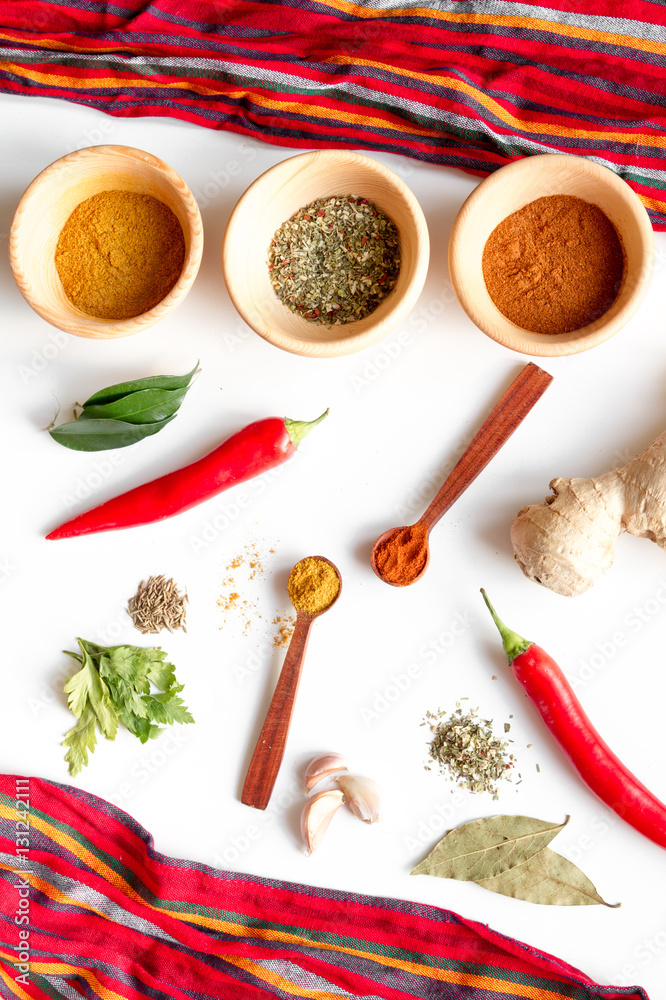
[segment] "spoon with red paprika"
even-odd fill
[[[514,675],[521,684],[548,728],[579,774],[593,792],[624,820],[662,848],[666,848],[666,805],[654,796],[622,763],[605,742],[592,724],[559,666],[542,648],[507,628],[497,615],[485,592],[482,588],[481,593],[499,631],[506,654]]]
[[[389,529],[376,540],[371,553],[371,564],[375,573],[385,582],[393,586],[407,586],[417,581],[426,571],[429,560],[428,536],[431,530],[486,466],[521,423],[552,381],[552,376],[533,363],[528,363],[504,393],[489,415],[423,515],[415,524]]]

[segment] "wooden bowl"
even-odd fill
[[[561,356],[585,351],[609,339],[627,323],[639,307],[647,291],[652,273],[654,253],[654,237],[649,217],[639,198],[625,182],[610,170],[588,159],[564,154],[545,154],[522,158],[500,169],[482,181],[463,204],[455,221],[449,243],[449,271],[454,290],[465,311],[477,327],[498,343],[524,354],[542,356]],[[504,218],[538,198],[553,195],[571,195],[597,205],[613,223],[622,241],[626,255],[624,279],[619,293],[609,310],[593,322],[577,330],[560,334],[538,334],[519,328],[503,315],[489,297],[482,271],[482,253],[490,233]]]
[[[429,260],[429,237],[424,215],[413,194],[397,175],[374,159],[350,151],[326,150],[296,155],[281,162],[264,173],[246,190],[234,208],[224,235],[222,255],[222,268],[228,292],[239,314],[252,329],[271,344],[295,354],[316,357],[333,357],[357,352],[376,342],[405,320],[415,304],[424,284]],[[300,208],[319,198],[335,195],[355,195],[367,198],[393,221],[399,233],[401,261],[400,273],[393,289],[372,313],[362,320],[331,326],[313,323],[293,313],[277,297],[270,283],[267,261],[270,242],[276,230]]]
[[[183,180],[170,166],[151,154],[135,148],[112,145],[101,145],[78,150],[59,159],[43,170],[31,183],[19,201],[11,226],[9,241],[10,262],[16,283],[27,302],[41,317],[62,330],[81,337],[104,339],[123,337],[149,327],[165,316],[183,300],[194,280],[199,268],[203,247],[203,234],[200,213],[194,197]],[[70,214],[81,201],[111,188],[152,195],[167,205],[180,221],[185,241],[185,259],[179,279],[165,298],[147,312],[128,319],[104,320],[85,314],[67,298],[55,265],[55,250],[59,235]]]

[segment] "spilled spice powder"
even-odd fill
[[[273,648],[285,648],[289,643],[293,634],[295,623],[295,616],[288,616],[284,617],[277,615],[273,620],[272,624],[278,628],[273,638]]]
[[[263,574],[263,567],[256,543],[250,541],[245,547],[243,552],[236,555],[229,561],[225,568],[225,576],[222,581],[222,592],[217,601],[217,605],[225,614],[231,612],[240,613],[243,618],[243,634],[247,635],[251,628],[253,618],[262,618],[257,599],[241,595],[241,588],[237,579],[240,575],[246,583]],[[242,569],[242,574],[236,572]]]
[[[261,580],[266,574],[264,559],[257,543],[251,540],[244,547],[243,551],[233,556],[226,565],[221,585],[221,592],[215,602],[226,617],[220,629],[227,628],[230,619],[236,625],[241,618],[242,635],[248,636],[260,624],[266,627],[265,603],[257,597],[249,586],[252,582]],[[271,623],[272,635],[267,639],[275,649],[285,647],[290,640],[295,622],[295,617],[277,612]],[[270,555],[275,555],[275,547],[268,550]]]

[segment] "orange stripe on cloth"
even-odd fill
[[[615,131],[607,129],[601,125],[597,131],[566,127],[539,121],[532,122],[509,114],[503,106],[493,99],[486,96],[483,90],[472,86],[455,77],[421,73],[400,68],[380,62],[360,59],[354,59],[354,65],[367,65],[393,74],[449,87],[475,99],[486,109],[502,120],[509,128],[522,133],[543,133],[548,135],[595,139],[608,139],[621,142],[631,142],[666,149],[666,138],[662,136],[651,136],[644,133]],[[346,66],[346,61],[343,57],[335,56],[328,61]],[[466,108],[459,113],[461,118],[469,117]]]
[[[17,981],[10,976],[0,967],[0,976],[8,987],[19,1000],[31,1000],[30,994],[24,991]],[[3,953],[0,953],[0,957],[7,959],[10,964],[15,964],[15,960],[13,956],[7,956]]]
[[[316,0],[327,8],[333,8],[355,16],[360,20],[387,19],[398,17],[419,17],[425,20],[438,20],[461,25],[474,24],[489,26],[522,28],[533,31],[538,30],[571,38],[578,38],[626,48],[634,48],[658,54],[666,54],[666,43],[662,43],[616,33],[600,31],[529,16],[505,15],[500,14],[488,16],[477,13],[455,13],[427,7],[399,8],[367,8],[345,0]]]
[[[67,67],[62,67],[60,72],[39,71],[31,69],[22,64],[9,62],[0,62],[0,69],[14,73],[20,77],[52,87],[62,86],[74,90],[94,90],[100,88],[119,89],[119,84],[125,83],[136,88],[154,89],[159,75],[146,79],[136,76],[131,69],[121,69],[115,77],[72,77],[67,74]],[[172,78],[165,82],[160,82],[161,86],[171,89],[185,89],[204,95],[214,96],[224,92],[212,87],[205,87],[190,80],[176,80]]]

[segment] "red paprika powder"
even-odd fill
[[[418,522],[413,525],[397,528],[377,546],[374,554],[375,564],[380,576],[386,581],[394,585],[401,586],[410,584],[425,567],[428,556],[428,530],[426,526]]]
[[[553,195],[537,199],[505,218],[490,234],[483,250],[482,267],[488,293],[500,312],[519,327],[532,332],[553,335],[577,330],[593,322],[608,310],[619,293],[625,271],[625,254],[620,238],[613,224],[599,207],[575,196]]]

